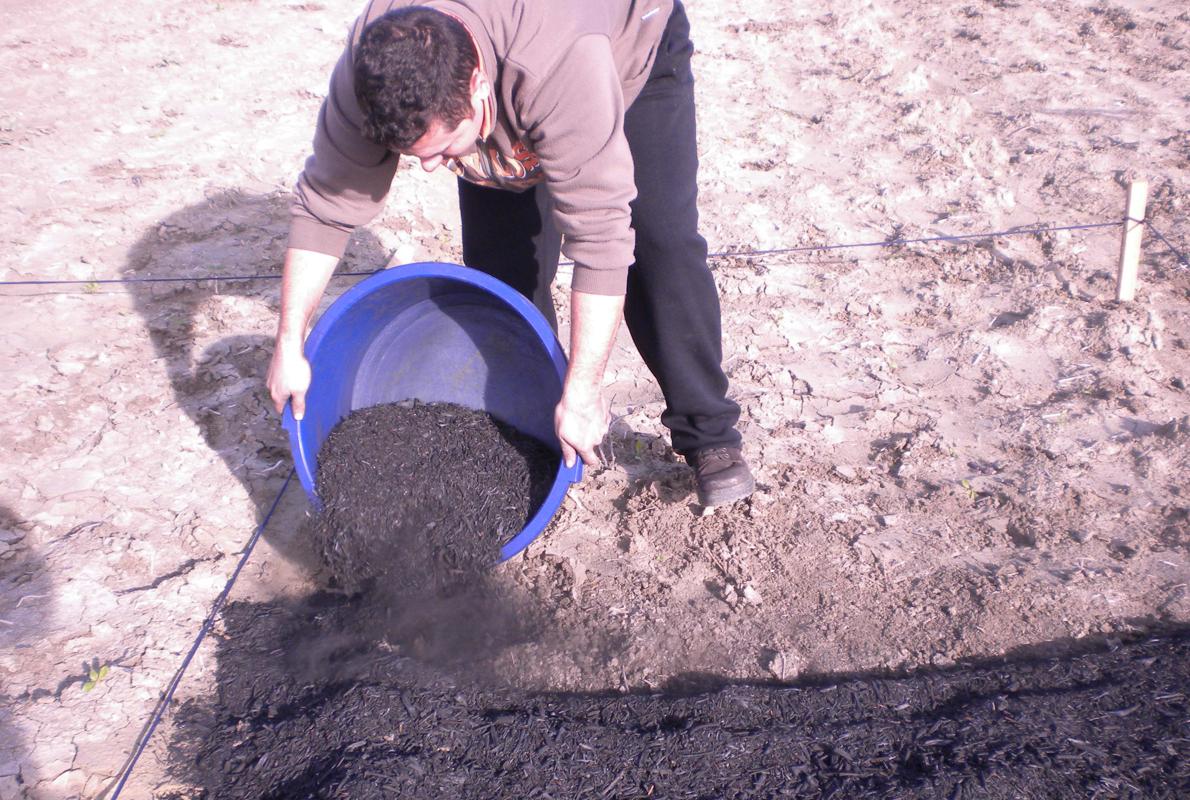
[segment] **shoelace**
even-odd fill
[[[698,458],[698,468],[704,469],[717,462],[726,462],[729,466],[733,460],[730,450],[725,447],[720,447],[716,448],[711,448],[701,453]]]

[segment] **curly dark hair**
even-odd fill
[[[369,24],[365,29],[354,57],[355,94],[365,118],[362,128],[365,137],[389,149],[405,150],[423,136],[433,121],[452,128],[472,114],[470,82],[473,71],[478,66],[476,52],[468,32],[459,21],[441,12],[425,7],[413,6],[391,11]]]

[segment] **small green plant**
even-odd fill
[[[98,659],[94,659],[92,663],[86,667],[87,674],[89,679],[83,684],[82,689],[85,693],[93,690],[98,683],[107,677],[110,672],[110,665],[105,664],[101,666],[98,661]]]
[[[978,496],[977,491],[973,487],[968,479],[961,479],[960,484],[972,501],[977,500]]]

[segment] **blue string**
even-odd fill
[[[816,245],[769,249],[727,250],[708,254],[708,258],[745,257],[875,247],[896,247],[913,244],[961,241],[1063,231],[1086,230],[1122,226],[1122,222],[1099,223],[1018,229],[981,233],[886,240],[845,244]],[[156,277],[84,280],[38,280],[0,281],[0,286],[40,286],[166,283],[274,280],[282,278],[281,274],[249,274],[251,275]],[[331,277],[366,277],[383,270],[338,272]],[[563,261],[559,266],[573,266],[574,261]]]
[[[1177,248],[1149,222],[1147,226],[1152,233],[1171,251],[1180,263],[1181,268],[1190,269],[1190,262],[1182,252]]]
[[[184,674],[205,637],[213,626],[217,615],[222,608],[233,586],[269,522],[296,471],[292,468],[264,518],[249,540],[235,569],[222,591],[215,601],[198,634],[190,650],[170,682],[165,693],[159,701],[142,737],[138,741],[109,799],[116,800],[145,749],[151,736],[162,719]]]
[[[766,255],[801,252],[828,251],[832,250],[871,247],[896,247],[912,244],[980,239],[1051,232],[1092,229],[1122,226],[1122,222],[1111,222],[1024,229],[1012,229],[1001,231],[971,234],[947,235],[905,239],[899,238],[872,242],[781,248],[755,251],[728,251],[711,254],[709,257]]]
[[[114,279],[44,280],[2,281],[0,286],[76,285],[132,284],[141,283],[179,283],[190,282],[276,280],[281,278],[282,274],[251,274],[249,275],[161,277],[127,278]],[[334,277],[367,276],[381,270],[336,273]]]

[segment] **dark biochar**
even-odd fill
[[[408,401],[374,406],[353,412],[335,427],[320,450],[317,488],[325,509],[314,527],[314,536],[337,585],[349,591],[361,591],[380,580],[390,592],[403,594],[415,591],[447,592],[450,586],[464,585],[497,561],[499,548],[522,529],[544,500],[558,467],[558,455],[540,442],[492,418],[489,414],[452,404]]]
[[[227,608],[218,652],[217,697],[208,703],[192,703],[180,713],[174,743],[174,776],[193,787],[187,798],[430,798],[848,798],[1003,798],[1178,798],[1190,796],[1190,762],[1186,727],[1190,706],[1190,633],[1175,632],[1061,659],[1001,663],[894,678],[872,678],[803,686],[738,685],[681,694],[528,694],[455,680],[445,671],[343,631],[358,629],[355,601],[318,595],[299,605],[237,603]]]
[[[549,614],[512,593],[489,574],[500,544],[521,529],[548,489],[558,456],[482,414],[453,406],[406,403],[374,407],[351,415],[329,438],[320,456],[319,490],[327,507],[314,532],[339,587],[295,603],[235,603],[224,609],[214,697],[188,703],[176,718],[171,773],[189,788],[174,797],[247,800],[577,798],[792,798],[883,799],[1190,798],[1190,632],[1181,630],[1053,660],[1021,660],[892,678],[820,679],[798,685],[724,685],[700,675],[673,683],[665,693],[529,694],[499,680],[492,658],[518,642],[543,642]]]

